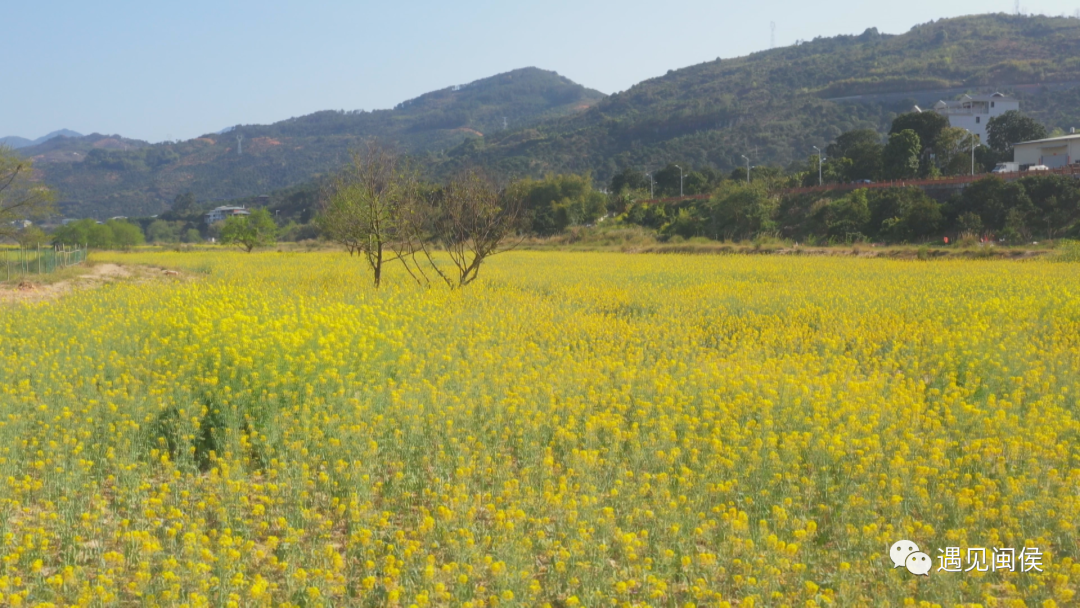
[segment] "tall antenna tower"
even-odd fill
[[[771,35],[770,36],[770,49],[775,48],[776,44],[776,39],[775,35],[776,31],[776,22],[770,22]]]
[[[1018,15],[1021,13],[1020,0],[1015,0],[1015,8],[1014,10],[1016,15]]]
[[[243,134],[237,134],[236,138],[238,146],[238,155],[242,155],[242,146]]]

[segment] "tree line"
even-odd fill
[[[912,243],[964,234],[1014,243],[1076,235],[1080,229],[1080,186],[1068,176],[1034,174],[1010,183],[990,175],[949,198],[935,198],[916,188],[862,189],[786,195],[784,190],[819,181],[830,183],[968,173],[974,153],[977,172],[1011,157],[1011,142],[1048,136],[1042,125],[1014,111],[990,120],[986,146],[932,111],[897,115],[887,136],[863,129],[842,133],[824,149],[825,158],[814,156],[786,168],[748,165],[725,173],[710,167],[675,162],[651,172],[628,168],[616,173],[604,189],[597,189],[590,173],[550,175],[502,182],[483,169],[465,168],[440,183],[423,179],[418,161],[375,143],[353,153],[345,169],[310,184],[238,202],[249,206],[252,212],[209,227],[204,220],[206,209],[190,192],[177,196],[169,210],[157,217],[99,223],[86,220],[58,228],[50,238],[57,243],[124,248],[143,243],[201,242],[210,238],[249,250],[283,240],[320,238],[336,242],[366,260],[377,285],[387,264],[401,264],[418,283],[441,282],[456,288],[474,281],[484,260],[525,235],[549,236],[580,226],[636,225],[655,230],[659,239],[743,240],[765,235],[821,243],[845,243],[864,240]],[[680,195],[708,194],[708,199],[658,200]]]
[[[1014,110],[990,119],[987,123],[987,142],[983,142],[965,129],[950,126],[947,118],[935,112],[911,112],[899,115],[893,121],[886,141],[873,129],[858,129],[843,133],[827,147],[821,161],[820,179],[825,184],[858,181],[899,180],[987,172],[1000,162],[1012,160],[1012,145],[1018,142],[1046,138],[1048,131],[1035,120]],[[807,161],[802,174],[802,185],[819,185],[818,155],[813,155]]]
[[[771,193],[764,181],[749,183],[728,180],[706,200],[685,200],[673,204],[645,201],[633,202],[615,217],[616,221],[655,229],[661,238],[706,238],[723,241],[737,241],[769,236],[819,244],[836,244],[869,241],[893,243],[917,243],[948,236],[982,238],[1019,245],[1033,240],[1080,236],[1080,182],[1068,175],[1032,175],[1009,183],[997,176],[988,176],[969,185],[959,193],[940,201],[913,187],[831,191],[782,196]]]

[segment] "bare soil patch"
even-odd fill
[[[185,280],[189,278],[185,273],[176,270],[145,266],[120,265],[113,263],[92,264],[72,267],[61,271],[64,275],[61,279],[48,282],[49,275],[44,276],[41,281],[34,280],[38,277],[25,277],[16,282],[0,283],[0,303],[25,302],[36,302],[54,300],[68,293],[78,290],[95,288],[110,283],[121,281],[131,281],[140,282]]]

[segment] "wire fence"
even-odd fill
[[[63,268],[83,263],[87,258],[87,247],[69,247],[61,245],[54,247],[20,248],[0,249],[0,257],[3,265],[2,276],[4,280],[10,280],[14,277],[32,274],[47,274]]]

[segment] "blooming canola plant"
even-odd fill
[[[8,306],[0,318],[0,606],[132,605],[161,606],[640,606],[1075,605],[1080,509],[1080,278],[1070,264],[987,261],[915,261],[749,256],[682,256],[514,252],[491,259],[479,281],[462,290],[419,289],[403,275],[371,289],[355,259],[340,253],[215,253],[95,253],[95,259],[178,267],[186,276],[152,283],[118,283],[70,294],[57,302]],[[909,538],[935,559],[934,547],[1039,547],[1042,571],[978,571],[913,576],[890,560],[890,545]]]

